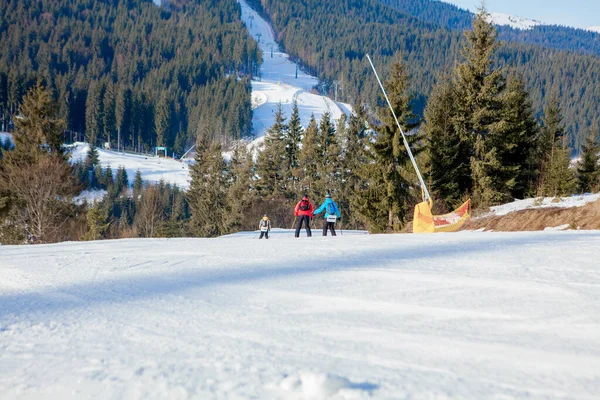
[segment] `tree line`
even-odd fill
[[[0,128],[11,131],[21,99],[41,77],[46,87],[52,90],[59,102],[59,112],[68,130],[84,133],[86,140],[95,145],[109,142],[111,146],[134,150],[147,150],[154,146],[167,146],[180,154],[194,142],[199,126],[209,126],[213,135],[223,140],[251,134],[250,76],[261,60],[260,50],[241,21],[239,4],[233,0],[215,2],[204,0],[192,2],[164,1],[160,8],[148,0],[110,1],[88,0],[66,1],[0,0]]]

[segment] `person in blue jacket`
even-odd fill
[[[323,227],[323,236],[327,236],[327,230],[330,229],[332,236],[336,236],[335,225],[336,221],[341,218],[341,214],[337,205],[332,199],[329,191],[326,195],[326,198],[323,204],[316,210],[314,212],[315,215],[319,214],[325,210],[325,223]]]

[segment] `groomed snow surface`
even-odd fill
[[[600,384],[600,232],[475,233],[423,235],[351,235],[294,239],[289,231],[280,231],[269,240],[256,240],[254,233],[215,239],[135,239],[32,246],[0,246],[0,399],[118,398],[123,399],[370,399],[598,399]]]

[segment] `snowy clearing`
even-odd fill
[[[342,103],[337,103],[325,96],[321,96],[311,93],[312,89],[318,84],[318,79],[301,71],[289,58],[288,54],[282,52],[275,40],[273,30],[269,24],[243,0],[239,0],[242,12],[241,18],[253,38],[258,41],[264,60],[260,68],[261,80],[252,80],[253,128],[255,136],[260,138],[273,125],[275,112],[280,102],[285,116],[288,120],[291,115],[293,102],[297,102],[302,126],[307,127],[312,113],[319,122],[325,112],[329,112],[333,120],[338,120],[344,112],[349,115],[352,110],[350,105]]]
[[[474,233],[423,235],[352,235],[294,239],[282,232],[269,240],[254,240],[252,233],[217,239],[135,239],[32,246],[0,246],[0,398],[245,399],[249,398],[292,399],[523,399],[598,399],[600,384],[600,231],[572,232]]]
[[[491,207],[489,213],[482,215],[482,217],[487,217],[493,215],[499,216],[506,215],[512,212],[528,209],[545,208],[551,208],[555,207],[562,208],[580,207],[590,203],[592,203],[600,199],[600,193],[595,194],[575,195],[568,197],[557,198],[551,197],[542,197],[519,200],[509,203],[497,206]]]
[[[114,175],[119,167],[124,167],[127,172],[129,183],[133,184],[137,170],[140,169],[143,182],[157,183],[162,180],[167,183],[178,185],[181,188],[188,189],[191,179],[189,172],[188,164],[169,158],[159,157],[98,149],[100,164],[103,169],[110,165]],[[81,142],[76,142],[72,147],[71,159],[73,162],[77,161],[84,160],[89,150],[89,144]]]
[[[8,140],[7,139],[12,143],[14,144],[13,141],[12,134],[5,132],[0,132],[0,144],[4,143]]]

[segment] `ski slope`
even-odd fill
[[[302,72],[279,47],[275,40],[273,31],[269,24],[243,0],[239,0],[242,12],[241,17],[249,32],[258,42],[263,54],[264,61],[260,68],[261,80],[252,80],[253,129],[255,136],[260,137],[273,125],[275,113],[279,103],[281,103],[284,114],[288,120],[291,115],[294,100],[298,105],[301,122],[304,127],[308,126],[312,113],[319,122],[325,112],[329,112],[334,121],[338,120],[343,113],[350,114],[352,109],[350,105],[342,103],[337,103],[329,98],[312,93],[313,88],[318,84],[317,78]],[[296,79],[296,71],[298,71],[298,75]]]
[[[134,239],[31,246],[0,246],[0,396],[3,400],[64,398],[175,399],[565,399],[597,400],[600,387],[600,231],[571,232],[488,233],[464,232],[453,234],[419,235],[351,235],[294,239],[282,232],[269,240],[255,240],[253,233],[217,239]]]
[[[181,188],[188,189],[191,179],[189,172],[189,167],[187,163],[168,158],[159,157],[99,149],[98,149],[100,164],[103,168],[110,166],[114,175],[119,167],[123,167],[126,169],[130,185],[133,184],[137,170],[140,170],[143,182],[157,183],[162,180],[167,183],[178,185]],[[77,142],[71,147],[71,159],[73,162],[85,160],[89,147],[89,143]]]

